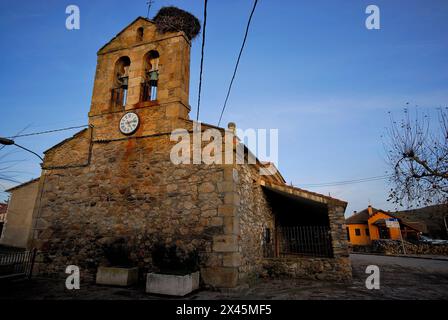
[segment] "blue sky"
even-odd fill
[[[388,110],[398,117],[407,102],[433,114],[436,107],[448,105],[448,2],[444,0],[316,0],[290,1],[260,0],[223,122],[235,121],[239,128],[279,128],[279,167],[287,181],[299,186],[383,175],[387,169],[381,137],[389,123]],[[0,2],[0,36],[2,40],[2,52],[0,80],[0,136],[10,136],[27,127],[25,133],[86,124],[92,90],[97,50],[137,16],[146,14],[146,1],[15,1],[5,0]],[[249,0],[209,0],[203,91],[200,120],[212,124],[217,123],[252,4]],[[349,201],[348,213],[365,208],[370,203],[379,208],[394,209],[386,200],[388,187],[387,180],[366,183],[309,189]],[[0,151],[0,156],[8,153],[6,160],[24,160],[13,168],[16,180],[26,181],[39,175],[39,161],[31,155],[10,147]],[[16,139],[18,143],[40,153],[75,132],[54,134]],[[195,118],[201,42],[198,36],[192,47],[190,103],[192,107],[191,117]],[[175,5],[189,11],[202,20],[203,0],[156,1],[149,16],[154,15],[161,6]],[[65,7],[70,4],[78,5],[81,12],[81,30],[71,31],[65,29]],[[364,24],[366,17],[365,8],[370,4],[378,5],[381,11],[381,30],[367,30]]]

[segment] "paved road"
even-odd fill
[[[415,258],[401,257],[385,256],[374,255],[352,254],[350,258],[354,266],[366,266],[370,264],[375,265],[387,267],[400,267],[408,269],[409,268],[418,271],[433,273],[443,273],[448,274],[448,260],[444,261],[440,260],[427,259]]]
[[[185,298],[198,300],[203,299],[256,299],[260,300],[271,299],[295,300],[300,299],[356,299],[360,300],[369,299],[439,299],[448,300],[448,261],[443,261],[398,257],[394,257],[356,254],[351,256],[353,275],[353,283],[347,285],[326,281],[299,279],[262,279],[250,287],[228,292],[208,291],[202,291],[196,292]],[[81,289],[70,291],[65,289],[65,279],[34,279],[30,282],[23,282],[16,283],[12,286],[0,286],[0,299],[84,299],[88,300],[101,299],[126,300],[159,299],[161,298],[145,294],[143,284],[132,288],[119,288],[99,286],[87,283],[81,283]],[[377,265],[380,269],[380,290],[366,290],[365,281],[368,275],[364,272],[367,265]]]

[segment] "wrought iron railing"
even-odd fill
[[[305,256],[314,257],[332,257],[333,255],[331,235],[329,226],[292,226],[288,227],[277,227],[275,239],[270,243],[264,243],[263,248],[263,253],[265,257]]]
[[[33,268],[36,255],[36,248],[28,251],[18,251],[0,252],[0,279],[22,277],[31,278]]]

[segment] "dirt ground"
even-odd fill
[[[448,299],[448,261],[399,257],[391,257],[355,254],[351,256],[353,271],[353,284],[341,284],[319,280],[287,279],[261,279],[254,285],[226,291],[218,291],[202,290],[189,295],[185,299],[199,300],[210,299],[277,299],[298,300],[321,299],[417,299]],[[65,287],[65,280],[36,278],[30,281],[19,281],[8,284],[0,283],[0,299],[50,299],[127,300],[166,299],[168,298],[145,294],[143,285],[129,288],[117,288],[81,283],[81,289],[69,291]],[[367,265],[377,265],[380,269],[380,290],[367,290],[364,282],[368,276],[365,272]]]

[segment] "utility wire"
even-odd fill
[[[384,176],[379,176],[364,178],[350,180],[331,182],[326,183],[306,184],[301,184],[301,186],[306,187],[324,187],[337,186],[353,184],[366,182],[377,181],[387,179],[391,177],[393,175],[382,175]]]
[[[22,137],[25,137],[39,135],[57,132],[70,130],[88,127],[88,125],[83,125],[81,126],[77,126],[69,127],[58,129],[44,131],[31,133],[27,134],[21,134],[9,137],[6,138],[11,139]]]
[[[206,30],[207,12],[207,8],[208,0],[205,0],[204,5],[204,15],[203,32],[201,54],[200,73],[199,82],[198,99],[197,114],[196,121],[199,121],[200,103],[201,98],[202,82],[203,67],[204,55],[204,51],[206,35]]]
[[[383,180],[388,178],[391,176],[379,176],[377,177],[367,178],[363,179],[351,180],[335,182],[327,183],[315,184],[313,184],[301,185],[309,188],[316,187],[325,187],[340,186],[354,184],[368,182]]]
[[[258,2],[258,0],[254,0],[254,5],[249,18],[246,29],[244,38],[238,57],[235,67],[234,71],[228,90],[224,104],[222,110],[219,120],[218,124],[218,128],[221,122],[223,114],[224,113],[234,80],[237,72],[241,56],[244,49],[250,26],[252,18]]]

